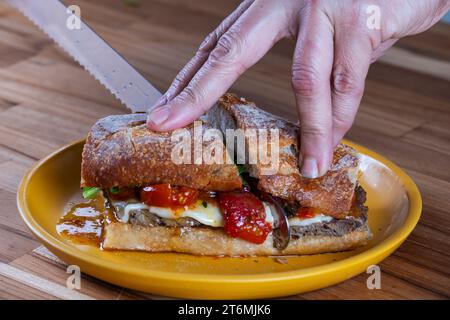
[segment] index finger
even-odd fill
[[[178,94],[188,85],[190,81],[206,61],[211,51],[216,46],[219,39],[251,5],[254,0],[245,0],[212,32],[208,35],[199,47],[194,57],[189,60],[189,61],[176,76],[166,93],[150,109],[156,108],[165,104]]]
[[[277,4],[268,0],[265,5],[253,3],[245,12],[218,41],[216,46],[211,52],[207,59],[188,84],[180,93],[165,105],[154,110],[149,116],[148,124],[151,129],[161,131],[172,130],[187,125],[199,117],[213,105],[228,89],[243,72],[255,63],[284,35],[280,30],[285,30],[286,23],[282,11],[271,8]],[[155,112],[157,116],[162,115],[163,121],[154,121]]]

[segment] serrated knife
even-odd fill
[[[69,27],[67,21],[74,18],[73,13],[60,0],[7,0],[8,3],[20,11],[42,30],[100,82],[118,99],[133,112],[145,112],[161,97],[161,93],[152,85],[116,51],[79,18],[79,28]]]

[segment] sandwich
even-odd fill
[[[87,197],[101,197],[112,213],[105,221],[101,237],[102,248],[106,250],[125,250],[155,252],[174,252],[213,256],[266,256],[312,254],[350,250],[363,245],[371,238],[365,201],[365,192],[358,182],[359,154],[352,148],[342,143],[335,148],[331,169],[323,176],[316,179],[307,179],[300,174],[298,158],[300,146],[298,140],[299,126],[260,109],[255,104],[228,93],[196,124],[185,127],[181,132],[184,136],[206,135],[211,132],[215,133],[213,156],[216,161],[197,161],[198,149],[211,151],[211,139],[188,141],[182,156],[194,161],[174,161],[173,154],[180,142],[173,137],[176,132],[154,132],[146,127],[146,114],[134,114],[111,116],[99,120],[89,132],[82,154],[81,185]],[[252,138],[263,129],[270,142],[266,147],[269,161],[249,161],[252,155],[257,155],[261,148]],[[245,148],[237,148],[237,139],[230,141],[224,137],[230,132],[254,132],[240,138]]]

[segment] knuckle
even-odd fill
[[[201,90],[200,90],[196,87],[188,86],[183,90],[177,98],[184,104],[191,106],[194,109],[198,110],[202,112],[206,111],[204,106],[202,102],[204,101],[205,94],[206,93]]]
[[[189,86],[185,88],[179,96],[179,99],[184,102],[187,103],[194,104],[192,105],[197,105],[200,100],[199,93],[195,89],[190,86]]]
[[[299,63],[295,63],[292,68],[292,84],[294,91],[298,94],[302,96],[309,97],[314,96],[319,93],[320,87],[321,79],[319,74],[313,67]]]
[[[212,49],[214,45],[217,41],[218,35],[216,30],[207,35],[207,36],[203,41],[199,47],[198,52],[200,55],[204,53],[208,52]]]
[[[216,64],[230,64],[237,63],[243,47],[243,41],[239,33],[233,29],[231,29],[228,31],[218,39],[216,46],[212,51],[209,58],[211,63]]]
[[[336,66],[333,72],[333,76],[332,85],[334,93],[340,95],[359,95],[362,91],[363,86],[361,82],[358,78],[353,72],[342,66]]]
[[[333,115],[333,127],[338,130],[343,132],[347,132],[351,128],[353,120],[346,115],[338,112]]]
[[[312,137],[316,138],[325,139],[328,137],[328,134],[325,128],[325,127],[312,124],[311,125],[307,124],[302,124],[304,125],[300,125],[301,131],[301,135],[304,137],[308,138]]]
[[[185,78],[187,75],[187,73],[185,69],[183,69],[177,74],[172,84],[172,86],[177,87],[183,83]]]
[[[355,100],[347,101],[339,101],[338,103],[333,109],[333,128],[339,131],[346,132],[350,129],[353,123],[356,113],[359,101]]]

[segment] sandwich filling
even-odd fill
[[[136,188],[131,194],[128,189],[105,192],[113,208],[118,221],[152,227],[158,226],[177,227],[197,227],[201,226],[215,228],[223,228],[228,235],[246,240],[255,243],[262,243],[274,227],[274,221],[269,204],[265,203],[249,192],[206,192],[184,187],[178,187],[167,184],[160,184]]]
[[[122,188],[116,187],[104,190],[97,189],[95,193],[86,194],[89,189],[84,190],[86,196],[93,199],[96,203],[100,203],[99,197],[106,201],[105,208],[109,208],[108,218],[104,222],[113,221],[148,227],[191,227],[222,228],[228,236],[239,238],[252,243],[259,244],[263,243],[271,232],[277,228],[275,208],[270,204],[261,200],[246,188],[240,191],[224,192],[207,192],[185,187],[178,187],[167,184],[160,184],[133,188]],[[304,207],[297,203],[280,199],[276,199],[287,216],[290,228],[291,238],[295,239],[309,235],[316,235],[341,236],[353,231],[362,229],[367,227],[367,209],[364,205],[365,199],[365,192],[359,185],[356,189],[352,209],[341,219],[327,215],[314,208]],[[61,230],[68,231],[67,222]]]

